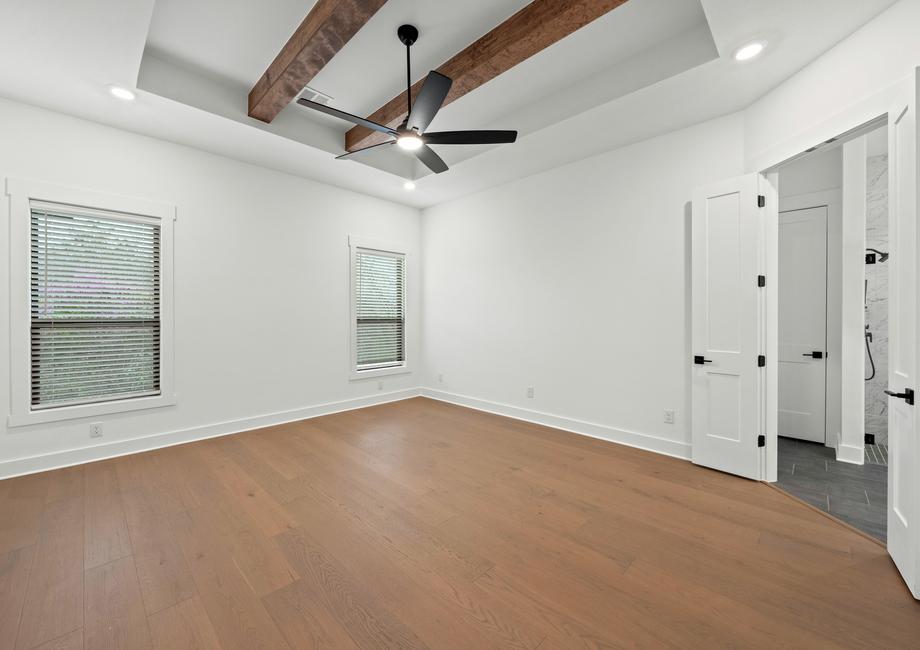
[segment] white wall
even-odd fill
[[[178,406],[92,419],[105,422],[102,446],[90,447],[88,420],[7,429],[5,417],[0,424],[0,477],[193,438],[305,417],[318,412],[359,405],[412,393],[420,382],[415,373],[383,378],[384,389],[378,390],[377,380],[349,382],[348,351],[348,235],[408,244],[410,360],[419,359],[420,291],[419,211],[187,148],[0,99],[0,177],[19,177],[174,203],[178,208],[175,236],[176,385]],[[0,382],[0,414],[9,413],[9,243],[8,204],[4,197],[0,211]]]
[[[693,187],[742,173],[742,119],[736,114],[614,151],[429,209],[423,212],[425,381],[430,394],[674,454],[689,456],[688,391],[689,365],[689,203]],[[663,423],[664,409],[676,410],[675,424]],[[527,386],[534,386],[534,398],[526,398]]]
[[[920,0],[901,0],[774,89],[745,110],[745,130],[746,168],[752,171],[764,170],[831,138],[887,112],[889,89],[920,66],[920,40],[917,36],[920,19]]]
[[[842,335],[841,312],[842,289],[841,276],[843,235],[841,187],[843,174],[842,147],[834,147],[799,159],[779,169],[779,185],[780,211],[827,204],[827,284],[826,303],[827,307],[826,372],[826,397],[825,412],[826,442],[828,446],[836,447],[841,432],[841,381]],[[784,260],[780,258],[778,263],[783,264]]]
[[[842,183],[842,147],[834,147],[829,149],[810,154],[780,168],[779,173],[780,177],[779,194],[780,199],[823,191],[839,191]]]

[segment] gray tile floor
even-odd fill
[[[778,487],[881,540],[886,542],[887,516],[887,466],[880,464],[855,465],[836,461],[834,450],[821,444],[780,437],[778,453]]]
[[[888,465],[888,449],[887,444],[883,443],[877,444],[865,444],[865,462],[871,464]]]

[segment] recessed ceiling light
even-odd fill
[[[109,89],[111,94],[115,97],[122,100],[127,101],[131,101],[135,99],[135,93],[130,90],[120,86],[111,86]]]
[[[736,61],[746,61],[754,58],[761,54],[764,49],[765,45],[763,42],[752,42],[741,47],[733,54]]]
[[[403,135],[398,138],[397,141],[398,146],[406,150],[412,151],[417,150],[422,147],[423,143],[420,137],[413,135]]]
[[[416,188],[416,184],[412,181],[406,181],[403,186],[405,190],[410,191],[414,190]]]

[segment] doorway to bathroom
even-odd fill
[[[693,189],[691,243],[691,459],[696,464],[785,487],[838,520],[882,541],[913,596],[920,600],[920,423],[915,391],[920,389],[920,230],[917,217],[920,203],[920,119],[920,67],[896,83],[829,120],[794,135],[773,150],[756,155],[750,166],[764,170],[717,181]],[[825,381],[824,444],[779,433],[780,289],[804,284],[796,280],[780,282],[779,213],[826,206],[825,349],[810,358],[823,364]],[[887,176],[888,250],[867,251],[870,133],[883,126],[887,129]],[[873,361],[887,363],[886,412],[887,464],[866,461],[867,323],[870,327]],[[887,353],[881,350],[868,311],[867,254],[876,255],[876,264],[887,264]],[[840,166],[828,166],[838,183],[792,191],[781,175],[840,148]],[[871,514],[886,511],[884,521],[872,521]],[[871,492],[873,473],[883,472]],[[834,216],[835,196],[839,202],[839,219]],[[839,354],[833,338],[839,335]]]
[[[887,128],[883,125],[843,142],[832,142],[778,169],[779,210],[778,229],[778,413],[777,486],[883,542],[887,538],[888,343],[888,219]],[[855,359],[853,316],[858,310],[859,360]],[[854,421],[861,438],[854,444]],[[862,390],[854,401],[854,386]]]

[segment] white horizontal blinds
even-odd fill
[[[402,365],[405,360],[405,260],[404,255],[358,248],[355,257],[356,326],[357,370],[364,370]]]
[[[160,394],[160,226],[146,221],[99,212],[33,203],[31,211],[31,405],[35,409]]]

